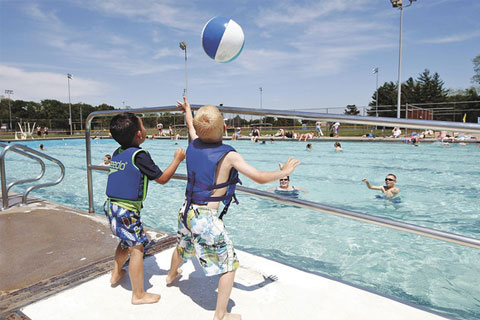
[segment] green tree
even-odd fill
[[[472,60],[473,62],[475,74],[472,78],[472,81],[477,83],[480,84],[480,55],[478,55]]]
[[[384,117],[396,117],[397,92],[397,87],[395,83],[391,82],[386,82],[378,88],[378,103],[379,107],[378,112],[379,116]],[[376,101],[375,103],[376,95],[375,91],[372,96],[373,101],[369,103],[370,109],[366,112],[370,116],[376,116]]]
[[[357,105],[347,105],[345,111],[344,109],[344,114],[351,115],[358,115],[360,112],[356,106]]]
[[[423,73],[420,74],[417,80],[418,84],[419,94],[417,98],[420,101],[411,101],[418,103],[429,103],[442,102],[446,100],[447,94],[447,90],[443,87],[445,83],[441,80],[439,75],[435,72],[433,76],[430,75],[430,71],[426,68]]]

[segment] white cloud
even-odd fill
[[[66,74],[47,72],[28,72],[21,69],[3,65],[0,65],[0,88],[10,89],[14,91],[12,98],[16,100],[35,101],[39,102],[44,99],[54,99],[65,102],[68,101],[68,84]],[[71,97],[72,103],[81,102],[86,102],[96,100],[95,98],[101,97],[112,88],[107,85],[97,81],[77,77],[73,74],[73,78],[70,83],[71,87]]]
[[[96,1],[98,0],[88,1],[83,0],[77,1],[77,5],[86,8],[99,11],[105,15],[126,17],[131,20],[146,22],[150,22],[163,25],[180,31],[193,30],[199,27],[195,17],[201,16],[201,11],[190,2],[186,2],[182,7],[181,1],[163,1],[161,2],[153,0],[132,1],[124,0],[108,0]]]
[[[262,27],[269,25],[294,24],[304,24],[309,22],[336,12],[363,10],[368,3],[366,0],[336,0],[334,1],[317,1],[309,3],[305,5],[300,5],[295,2],[280,2],[277,7],[261,10],[259,14],[259,19],[256,20],[258,25]]]
[[[472,39],[478,37],[480,37],[480,31],[475,31],[477,32],[474,32],[462,34],[451,35],[437,38],[424,40],[422,41],[423,43],[442,44],[448,43],[461,42]]]
[[[161,64],[157,61],[153,61],[164,57],[173,55],[174,51],[162,50],[155,52],[150,48],[137,41],[121,35],[115,34],[107,30],[98,30],[94,33],[87,29],[77,30],[66,24],[58,17],[56,12],[52,11],[48,12],[44,11],[37,5],[32,5],[26,8],[26,13],[40,23],[39,28],[35,31],[39,38],[43,39],[44,43],[56,49],[65,57],[69,57],[76,62],[82,61],[90,66],[94,68],[99,67],[109,69],[110,72],[131,75],[140,75],[151,74],[179,68],[180,67],[170,64]],[[114,0],[102,4],[109,8],[115,4]],[[126,9],[130,4],[124,4]],[[122,11],[121,7],[116,9]]]

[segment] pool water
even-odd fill
[[[239,206],[232,204],[224,220],[233,241],[237,248],[305,270],[325,275],[440,312],[458,319],[480,319],[480,292],[479,288],[480,254],[478,250],[292,206],[244,194],[238,192]],[[310,191],[300,194],[300,198],[324,204],[446,231],[480,239],[480,173],[478,169],[480,150],[476,145],[451,145],[448,149],[437,143],[415,146],[398,143],[372,143],[342,142],[343,152],[334,152],[333,142],[312,142],[313,148],[307,152],[305,142],[278,141],[274,143],[258,144],[247,141],[229,141],[248,162],[261,170],[278,170],[278,162],[285,162],[290,155],[299,159],[301,164],[290,177],[290,184]],[[42,140],[48,154],[62,161],[66,168],[66,177],[59,186],[33,191],[31,195],[88,211],[88,199],[84,140]],[[176,233],[176,214],[184,199],[185,181],[172,180],[163,186],[151,182],[142,215],[145,225],[169,232]],[[187,148],[187,141],[149,140],[143,144],[160,168],[164,169],[173,158],[173,151],[178,147]],[[10,153],[7,156],[7,182],[37,175],[41,167],[35,162]],[[368,189],[361,180],[366,177],[374,185],[383,185],[385,176],[390,173],[396,174],[401,201],[395,202],[376,198],[381,192]],[[102,206],[105,199],[106,172],[93,172],[95,212],[102,214]],[[105,153],[112,153],[118,145],[112,140],[93,140],[92,145],[92,164],[100,164]],[[242,176],[243,186],[265,190],[278,185],[278,181],[261,186]],[[47,163],[46,180],[55,180],[61,170]],[[37,148],[40,142],[28,140],[27,145]],[[181,163],[177,172],[186,173],[185,163]],[[14,191],[21,192],[25,188],[17,187]]]

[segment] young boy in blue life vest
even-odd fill
[[[159,301],[160,295],[145,292],[143,284],[144,280],[143,261],[144,245],[149,241],[144,231],[140,215],[140,211],[147,192],[148,181],[153,180],[161,184],[167,183],[175,172],[178,166],[185,158],[185,151],[180,148],[175,151],[173,162],[162,172],[155,164],[147,151],[139,147],[146,140],[146,132],[141,119],[133,113],[127,112],[114,116],[110,123],[110,134],[121,145],[113,154],[110,165],[110,171],[108,177],[106,194],[108,198],[104,206],[105,214],[109,220],[112,233],[121,239],[116,249],[113,269],[110,281],[115,286],[126,273],[122,268],[130,255],[129,272],[132,289],[132,304],[139,304],[154,303]]]
[[[222,219],[232,199],[236,200],[234,192],[236,185],[239,181],[238,176],[239,172],[256,182],[262,184],[274,181],[291,174],[295,167],[299,165],[299,161],[289,158],[280,171],[260,171],[248,164],[238,152],[231,146],[222,144],[222,137],[226,127],[222,115],[215,106],[205,106],[199,109],[193,120],[190,106],[185,96],[183,103],[177,100],[177,107],[185,113],[185,117],[191,141],[187,149],[187,168],[188,178],[185,205],[179,210],[178,220],[177,246],[173,253],[170,269],[166,281],[169,286],[181,272],[179,268],[184,259],[190,259],[196,256],[206,275],[221,275],[219,280],[217,302],[214,320],[227,319],[241,319],[240,315],[227,313],[227,306],[234,281],[235,271],[238,267],[239,263],[231,241],[225,229]],[[221,214],[218,210],[220,202],[224,202],[225,207]]]

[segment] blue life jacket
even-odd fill
[[[232,147],[221,143],[217,144],[207,143],[202,142],[198,137],[189,144],[186,153],[186,160],[188,179],[185,195],[187,200],[183,217],[186,226],[186,214],[188,211],[191,203],[200,204],[204,205],[210,202],[222,201],[225,206],[219,218],[221,219],[227,211],[232,199],[238,204],[238,201],[235,196],[235,192],[236,184],[241,182],[238,177],[238,171],[232,167],[227,183],[215,184],[217,165],[224,157],[228,153],[236,150]],[[211,196],[213,189],[218,189],[227,187],[226,195],[213,197]]]
[[[144,201],[147,194],[148,182],[147,176],[143,174],[135,164],[134,161],[136,154],[140,152],[147,152],[146,150],[136,147],[131,147],[122,151],[120,147],[113,155],[110,165],[110,171],[108,176],[106,193],[109,198],[136,202],[140,202]]]

